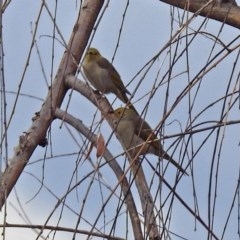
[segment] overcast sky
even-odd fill
[[[169,40],[171,36],[179,30],[179,21],[182,17],[182,11],[155,0],[131,0],[127,9],[117,51],[113,62],[129,91],[133,93],[139,81],[144,80],[132,99],[137,109],[141,114],[149,98],[149,94],[154,83],[165,82],[169,79],[165,75],[169,68],[169,62],[175,53],[179,55],[193,35],[189,34],[188,39],[184,38],[177,44],[173,44],[162,53],[145,76],[146,68],[136,76],[139,71]],[[11,157],[20,135],[30,127],[35,112],[39,111],[47,93],[48,89],[35,47],[30,49],[32,39],[31,28],[34,30],[42,1],[23,0],[25,1],[12,1],[3,15],[4,70],[7,95],[7,114],[9,119],[14,109],[14,114],[8,132],[8,152]],[[24,223],[15,208],[20,209],[16,196],[16,192],[31,222],[35,224],[44,224],[57,202],[56,196],[61,199],[69,186],[83,178],[94,169],[89,162],[81,160],[77,169],[78,173],[71,182],[71,178],[78,161],[78,153],[84,139],[74,129],[70,128],[76,138],[77,144],[64,126],[60,128],[62,122],[55,120],[51,128],[51,147],[36,149],[29,163],[8,200],[7,209],[7,223]],[[238,230],[238,202],[233,200],[239,178],[239,125],[233,125],[221,130],[216,152],[220,154],[217,181],[215,179],[218,154],[215,158],[211,194],[213,200],[215,186],[217,182],[217,195],[213,231],[221,239],[232,203],[233,208],[223,239],[239,239]],[[207,224],[208,218],[208,200],[211,164],[216,140],[216,131],[208,138],[209,130],[192,135],[191,143],[187,148],[188,154],[181,152],[181,144],[186,144],[187,137],[177,145],[177,137],[164,140],[164,146],[175,159],[184,159],[183,167],[192,159],[192,154],[197,153],[193,160],[194,178],[184,176],[178,185],[177,192],[194,211],[193,185],[195,185],[199,215]],[[189,101],[193,103],[194,95],[199,87],[192,111],[192,120],[206,107],[225,95],[232,71],[234,76],[228,94],[239,89],[238,48],[204,76],[200,85],[196,85],[191,91],[172,112],[166,120],[163,134],[167,136],[184,131],[189,124]],[[220,30],[223,24],[208,19],[194,39],[189,48],[172,68],[167,108],[169,110],[181,92],[206,64],[209,56],[213,56],[222,49],[221,45],[214,46],[214,38],[205,33],[216,35],[226,45],[239,35],[239,31],[226,25]],[[102,54],[111,61],[118,42],[119,33],[127,1],[110,1],[96,32],[91,45],[99,49]],[[56,40],[53,50],[53,24],[48,14],[44,8],[39,21],[36,38],[47,79],[49,85],[56,72],[65,48]],[[177,199],[175,201],[170,226],[170,230],[184,239],[195,240],[207,239],[207,232],[199,222],[195,223],[195,219]],[[88,187],[92,179],[92,174],[75,190],[69,195],[64,208],[59,226],[74,228]],[[79,2],[75,0],[58,0],[56,22],[67,43],[78,14]],[[78,93],[73,93],[68,112],[81,120],[90,128],[93,121],[95,125],[100,121],[101,116],[98,112],[95,118],[96,108]],[[83,219],[77,229],[90,229],[88,222],[93,222],[101,208],[101,190],[108,196],[111,192],[95,181],[91,188],[83,214]],[[163,84],[158,90],[151,101],[150,105],[145,118],[154,129],[161,120],[164,112],[167,84]],[[223,100],[204,111],[193,123],[194,126],[201,123],[196,129],[215,124],[220,120]],[[29,230],[6,229],[6,239],[36,239],[36,234]],[[103,176],[102,181],[108,186],[114,188],[118,181],[107,166],[100,169]],[[106,207],[106,221],[110,221],[114,216],[118,199],[113,197]],[[187,33],[194,33],[204,21],[204,17],[197,17],[191,22]],[[113,154],[122,153],[122,147],[113,135],[109,148]],[[239,100],[229,112],[227,120],[239,120]],[[165,177],[170,184],[174,184],[176,173],[174,166],[169,166]],[[47,224],[56,226],[61,210],[59,206]],[[100,129],[106,141],[111,134],[109,126],[104,122]],[[40,99],[19,96],[15,110],[14,106],[16,95],[11,92],[17,92],[21,82],[20,93],[34,96]],[[73,234],[57,233],[55,239],[62,240],[67,237],[71,239]],[[146,175],[152,177],[153,173],[145,160],[144,167]],[[155,194],[160,180],[155,178],[151,193]],[[47,1],[53,15],[55,8],[55,1]],[[163,185],[162,194],[164,200],[169,190]],[[119,224],[125,228],[126,219],[119,217]],[[113,107],[123,106],[119,99],[115,101]],[[153,156],[147,157],[156,165],[158,159]],[[120,237],[125,237],[120,228],[115,230]],[[106,96],[111,103],[116,98],[110,94]],[[92,161],[96,164],[95,150],[92,151]],[[231,103],[239,97],[235,95],[227,101]],[[69,97],[67,93],[62,109],[66,106]],[[29,51],[32,51],[28,67],[27,62]],[[174,16],[175,20],[171,26],[171,12]],[[119,157],[119,162],[123,165],[124,157]],[[172,234],[170,239],[182,239]],[[46,155],[50,159],[38,161]],[[44,181],[44,188],[36,178]],[[167,213],[168,202],[162,212]],[[0,218],[2,223],[4,211],[1,211]],[[98,228],[103,227],[103,222],[99,221]],[[235,41],[231,47],[236,46],[239,41]],[[69,154],[63,157],[56,157],[62,154]],[[204,146],[197,150],[206,139]],[[24,70],[27,65],[27,70],[23,77]],[[75,239],[84,239],[82,235]],[[187,35],[185,30],[181,36]],[[135,187],[132,191],[137,195]],[[234,63],[236,67],[233,72]],[[3,150],[3,160],[5,155]]]

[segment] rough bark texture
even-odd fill
[[[46,144],[45,135],[53,119],[55,109],[61,105],[67,90],[64,81],[65,76],[69,74],[75,74],[77,70],[79,62],[86,46],[90,35],[96,20],[104,1],[102,0],[86,0],[79,14],[79,16],[74,27],[72,35],[70,39],[66,50],[60,63],[58,71],[44,103],[39,113],[33,118],[33,122],[32,124],[25,134],[20,137],[19,144],[15,149],[13,157],[8,161],[8,165],[1,177],[0,194],[0,210],[5,202],[7,197],[16,183],[23,170],[37,146]]]

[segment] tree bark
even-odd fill
[[[236,28],[240,28],[240,7],[233,3],[224,1],[225,2],[218,3],[214,0],[209,1],[199,0],[158,0],[160,1],[168,4],[194,13],[195,15],[198,11],[198,15],[212,19],[227,24]]]
[[[80,10],[78,19],[77,20],[65,52],[63,56],[54,80],[40,111],[36,114],[30,127],[20,138],[18,146],[14,149],[14,156],[8,161],[8,165],[1,177],[0,182],[0,209],[1,209],[11,191],[25,167],[34,151],[38,145],[46,145],[45,135],[54,117],[55,108],[60,107],[65,96],[67,89],[64,83],[64,79],[66,75],[71,74],[75,75],[81,58],[96,20],[99,13],[104,2],[104,0],[86,0]]]

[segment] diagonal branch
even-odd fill
[[[33,120],[32,124],[25,134],[20,137],[19,144],[14,151],[14,156],[8,161],[8,165],[1,177],[0,182],[0,210],[5,202],[7,197],[16,183],[23,170],[37,146],[46,144],[45,136],[54,116],[55,109],[60,106],[65,96],[67,89],[64,83],[64,77],[68,74],[75,74],[82,55],[87,43],[95,22],[103,4],[104,0],[86,0],[80,10],[79,16],[74,27],[66,50],[62,58],[58,71],[44,103],[39,113],[37,113]]]
[[[240,7],[234,4],[230,3],[230,1],[226,3],[215,3],[218,1],[214,0],[209,1],[199,0],[158,0],[160,1],[179,8],[195,13],[205,5],[208,5],[202,9],[199,14],[199,15],[212,19],[216,20],[220,22],[225,23],[231,26],[238,28],[240,28]]]
[[[121,168],[116,160],[108,150],[109,149],[106,149],[103,155],[104,158],[115,174],[118,179],[120,185],[124,195],[124,202],[126,203],[130,218],[132,223],[135,239],[143,239],[140,220],[139,217],[135,203],[134,198],[131,191],[130,186],[124,172],[123,172]],[[82,134],[96,147],[97,147],[97,136],[91,132],[90,131],[81,121],[75,118],[71,115],[59,109],[56,109],[55,114],[56,117],[63,120],[72,126]]]
[[[141,163],[139,158],[133,160],[128,156],[129,161],[131,170],[133,174],[135,183],[139,194],[143,213],[144,217],[144,222],[145,230],[150,240],[151,239],[159,239],[159,231],[158,227],[156,223],[156,217],[154,213],[154,202],[151,195]],[[111,114],[112,109],[106,98],[99,98],[97,94],[93,92],[91,88],[84,83],[83,81],[79,80],[73,76],[66,76],[66,84],[69,88],[77,91],[90,100],[94,105],[98,106],[98,107],[113,130],[114,132],[115,128],[114,122],[118,120],[113,114]],[[120,141],[121,144],[120,136],[117,136]],[[122,144],[122,145],[124,149],[124,145]]]

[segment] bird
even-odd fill
[[[160,139],[158,139],[156,135],[147,122],[139,116],[136,112],[129,108],[120,107],[114,110],[114,115],[116,116],[117,122],[115,122],[116,127],[116,131],[122,143],[132,158],[134,158],[137,154],[142,155],[150,153],[165,159],[172,163],[176,167],[183,173],[188,175],[184,169],[170,156],[164,150],[161,144]],[[141,148],[141,152],[139,152]]]
[[[82,62],[83,71],[88,80],[95,89],[105,94],[112,93],[116,95],[123,103],[128,104],[128,106],[134,110],[136,110],[135,109],[128,99],[127,94],[131,95],[124,85],[119,74],[112,64],[105,58],[104,58],[96,48],[91,47],[87,50]]]

